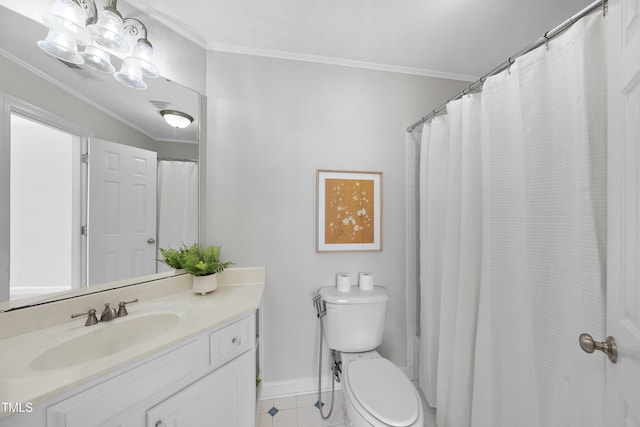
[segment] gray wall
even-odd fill
[[[265,266],[267,275],[264,308],[265,389],[278,384],[312,383],[308,380],[317,374],[318,324],[312,305],[312,297],[317,288],[333,284],[336,272],[349,272],[354,280],[360,270],[374,272],[377,284],[387,287],[390,297],[384,340],[379,352],[400,366],[407,366],[405,271],[405,172],[405,127],[462,89],[464,82],[312,63],[209,51],[207,63],[208,126],[206,191],[206,243],[222,245],[222,256],[240,266]],[[376,253],[315,253],[316,169],[383,171],[383,251]]]

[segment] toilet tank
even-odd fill
[[[320,288],[319,293],[325,303],[327,315],[323,318],[323,333],[326,344],[331,349],[343,352],[361,352],[373,350],[379,346],[382,340],[387,305],[389,298],[387,291],[381,287],[376,287],[372,290],[363,291],[354,286],[350,292],[338,292],[336,287]]]

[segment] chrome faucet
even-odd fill
[[[110,303],[106,303],[103,311],[100,318],[100,322],[110,321],[117,317],[116,311],[115,308],[110,308]]]

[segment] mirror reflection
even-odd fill
[[[48,35],[46,26],[0,6],[0,87],[2,130],[0,137],[0,186],[0,299],[0,310],[151,279],[168,274],[168,268],[158,261],[160,247],[174,247],[198,241],[198,154],[200,94],[162,78],[147,79],[147,89],[142,91],[122,86],[110,75],[102,74],[86,66],[66,63],[44,53],[35,43]],[[162,111],[177,111],[191,120],[184,129],[171,126],[163,119]],[[22,34],[19,39],[10,34]]]

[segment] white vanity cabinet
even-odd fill
[[[256,385],[256,313],[254,312],[226,324],[188,339],[170,348],[149,357],[127,369],[120,369],[117,373],[94,380],[89,384],[37,405],[29,416],[16,415],[0,421],[0,426],[57,427],[195,427],[203,425],[216,425],[232,427],[255,427]]]
[[[251,351],[247,351],[252,345],[255,335],[255,318],[247,317],[221,330],[211,333],[209,337],[210,363],[214,370],[201,379],[183,389],[147,411],[147,427],[188,427],[204,425],[235,426],[254,426],[256,390],[255,375],[255,354]]]

